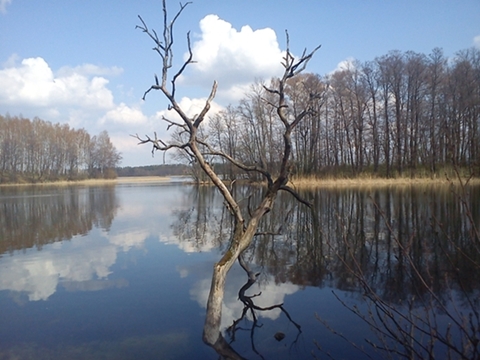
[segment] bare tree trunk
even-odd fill
[[[210,293],[207,304],[207,313],[203,335],[203,340],[221,354],[225,352],[232,358],[239,358],[237,354],[230,348],[221,335],[220,329],[225,281],[228,272],[233,264],[251,243],[263,216],[270,211],[279,190],[283,190],[292,194],[297,200],[310,205],[299,197],[294,190],[287,186],[291,167],[290,159],[292,150],[291,134],[300,121],[313,112],[310,105],[298,114],[294,114],[290,111],[285,89],[288,80],[300,74],[319,47],[308,54],[304,53],[299,59],[295,59],[289,51],[289,39],[287,33],[287,47],[283,64],[285,70],[282,77],[273,83],[274,88],[263,88],[273,100],[267,101],[275,109],[279,125],[283,127],[283,150],[278,158],[267,165],[263,155],[260,164],[246,164],[218,148],[201,136],[201,129],[216,92],[217,86],[215,82],[201,112],[193,117],[189,117],[180,106],[175,97],[176,80],[193,60],[189,35],[187,39],[189,56],[174,76],[170,78],[168,72],[172,65],[173,25],[188,4],[182,5],[171,23],[167,18],[166,0],[163,4],[164,21],[163,26],[163,38],[160,39],[154,30],[150,30],[140,16],[141,25],[137,26],[155,42],[154,50],[161,56],[163,63],[161,81],[155,75],[155,83],[145,92],[144,97],[152,90],[160,90],[170,103],[170,107],[178,114],[182,121],[181,123],[162,119],[185,135],[180,141],[168,143],[156,137],[142,139],[137,135],[133,136],[140,140],[140,144],[151,143],[154,150],[166,151],[172,149],[177,149],[184,152],[198,164],[223,196],[226,206],[234,220],[234,229],[229,247],[220,260],[214,266]],[[245,219],[241,209],[231,190],[224,184],[221,178],[207,161],[205,157],[215,157],[225,160],[244,171],[262,176],[267,185],[267,191],[255,210]],[[315,99],[315,94],[310,94],[310,100]],[[258,132],[265,129],[253,129]],[[167,88],[167,82],[172,85]],[[271,170],[275,164],[275,169]]]

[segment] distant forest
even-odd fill
[[[438,48],[427,55],[414,52],[392,51],[385,55],[366,62],[352,61],[342,68],[324,76],[310,73],[302,74],[289,83],[286,92],[290,112],[293,116],[311,108],[292,133],[293,157],[292,172],[299,176],[353,177],[367,175],[377,177],[440,177],[454,167],[478,177],[480,171],[480,49],[473,48],[461,51],[448,60]],[[0,183],[25,181],[38,182],[63,179],[108,178],[118,176],[161,176],[190,174],[199,180],[204,176],[195,165],[164,165],[119,168],[121,156],[112,144],[106,130],[93,137],[83,129],[75,130],[66,125],[55,124],[36,118],[32,120],[8,116],[0,116]],[[259,164],[273,174],[283,149],[282,128],[271,100],[275,95],[265,89],[274,86],[257,81],[236,107],[231,105],[209,118],[208,125],[198,136],[206,138],[218,150],[246,164]],[[211,155],[209,161],[225,179],[245,178],[256,180],[257,173],[243,173],[224,159]],[[190,163],[187,153],[179,153],[175,159],[182,163]],[[173,133],[173,141],[184,144],[183,133]]]
[[[107,132],[103,131],[96,136],[92,136],[84,129],[72,129],[66,124],[55,124],[36,118],[32,120],[21,117],[0,116],[0,183],[25,182],[38,182],[62,180],[76,180],[90,178],[116,178],[115,167],[121,162],[121,156],[111,142]]]
[[[301,176],[360,176],[366,173],[375,177],[419,176],[432,177],[443,176],[446,170],[455,167],[478,175],[480,166],[480,50],[473,48],[458,52],[453,58],[446,59],[441,49],[436,48],[429,55],[413,52],[392,51],[385,55],[366,62],[354,61],[328,75],[322,76],[310,73],[302,74],[289,83],[286,91],[290,113],[298,115],[308,108],[315,110],[304,117],[292,134],[293,148],[293,172]],[[282,125],[272,104],[274,95],[265,89],[275,87],[258,81],[237,106],[230,106],[210,119],[208,129],[202,135],[219,150],[247,164],[258,164],[274,173],[283,150]],[[240,172],[225,160],[222,169],[225,178],[237,178]],[[209,163],[223,161],[212,156]],[[180,142],[182,134],[176,135]]]

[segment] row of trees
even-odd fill
[[[20,181],[37,182],[64,179],[72,180],[76,179],[104,177],[102,178],[111,178],[116,176],[115,167],[121,162],[121,156],[111,142],[107,132],[103,131],[97,136],[92,136],[84,129],[72,129],[66,124],[55,124],[36,118],[32,120],[20,117],[12,117],[8,115],[4,117],[0,115],[0,183]]]
[[[309,107],[313,109],[296,128],[292,135],[294,150],[294,171],[301,175],[356,175],[366,172],[379,176],[434,176],[443,175],[444,170],[452,165],[464,167],[477,171],[480,165],[480,50],[474,48],[458,52],[453,59],[447,59],[439,48],[426,55],[414,52],[393,51],[372,61],[363,62],[353,61],[344,68],[322,77],[308,72],[289,80],[285,93],[288,98],[290,116],[295,116]],[[277,166],[274,159],[281,159],[282,143],[282,125],[275,121],[276,110],[272,100],[274,95],[265,90],[274,86],[276,79],[266,86],[259,82],[253,86],[250,93],[235,107],[231,106],[213,118],[209,125],[208,135],[222,151],[249,164],[260,164],[270,170]],[[238,177],[234,165],[228,165],[223,171],[227,177]]]

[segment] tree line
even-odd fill
[[[292,133],[294,163],[293,172],[302,176],[331,175],[336,176],[356,176],[367,173],[378,177],[417,176],[437,177],[453,167],[466,169],[470,174],[480,171],[480,50],[473,48],[458,52],[453,59],[447,59],[441,49],[436,48],[429,55],[413,52],[392,51],[371,61],[353,61],[343,68],[324,76],[306,72],[289,80],[285,93],[288,99],[288,113],[292,119],[310,106],[310,111]],[[268,85],[258,81],[238,106],[230,106],[210,120],[208,132],[202,135],[223,152],[248,164],[258,164],[272,171],[278,166],[282,148],[282,126],[275,121],[277,113],[273,100],[275,95],[266,91],[279,81],[272,79]],[[238,178],[236,167],[226,161],[218,165],[226,178]]]
[[[122,157],[111,142],[108,134],[105,130],[93,137],[84,129],[74,129],[65,124],[55,124],[36,118],[32,120],[16,116],[0,116],[0,183],[15,182],[37,182],[61,180],[76,180],[88,178],[112,178],[116,177],[115,167],[120,163]]]

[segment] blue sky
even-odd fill
[[[123,166],[159,164],[164,160],[160,153],[153,159],[147,146],[136,146],[136,140],[128,134],[151,134],[155,131],[164,138],[168,136],[166,125],[159,120],[166,112],[167,103],[158,92],[151,94],[144,103],[141,98],[152,83],[154,73],[160,73],[160,60],[152,50],[152,42],[134,26],[140,23],[136,15],[141,15],[150,27],[161,31],[161,0],[0,0],[0,114],[21,115],[31,118],[37,116],[53,123],[66,123],[75,128],[85,128],[92,136],[107,129],[114,144],[124,157]],[[304,0],[195,0],[186,9],[176,28],[176,60],[181,62],[185,51],[185,33],[190,30],[196,65],[189,68],[178,87],[178,99],[193,115],[207,95],[213,79],[219,81],[219,90],[212,111],[216,111],[229,104],[235,104],[255,78],[267,79],[280,73],[279,61],[285,46],[285,30],[289,31],[291,48],[294,54],[322,45],[307,70],[324,76],[352,58],[367,62],[392,50],[411,51],[428,54],[436,47],[442,48],[446,56],[453,57],[457,51],[480,45],[480,0]],[[179,1],[168,1],[171,15],[178,9]]]

